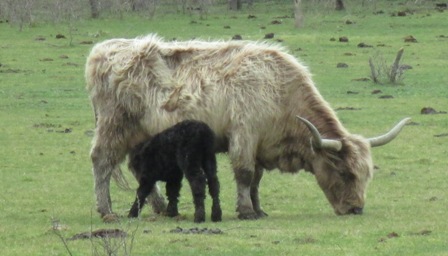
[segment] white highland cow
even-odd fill
[[[91,154],[98,211],[105,220],[114,219],[109,190],[111,176],[120,181],[122,175],[119,165],[124,159],[130,148],[142,141],[183,120],[190,119],[200,120],[208,124],[216,134],[216,152],[227,152],[233,167],[237,188],[237,209],[239,219],[252,219],[266,216],[260,205],[258,189],[264,169],[271,170],[277,168],[283,172],[298,172],[301,168],[314,174],[318,183],[337,214],[361,214],[364,206],[366,187],[373,174],[370,148],[386,144],[397,136],[408,119],[404,119],[387,134],[371,139],[351,134],[343,127],[333,111],[317,90],[306,67],[280,47],[263,43],[238,41],[222,42],[188,41],[184,42],[165,42],[154,34],[141,38],[108,40],[96,45],[88,57],[86,67],[87,87],[95,114],[96,127]],[[155,211],[164,211],[163,199],[159,193],[150,193],[156,196],[152,200]]]

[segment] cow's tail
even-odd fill
[[[127,190],[132,190],[132,188],[130,186],[128,181],[124,175],[120,167],[118,166],[113,170],[112,175],[112,177],[115,181],[117,185],[120,189]]]

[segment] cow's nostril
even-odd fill
[[[359,215],[363,213],[363,208],[359,207],[355,207],[351,209],[350,209],[349,213],[357,215]]]

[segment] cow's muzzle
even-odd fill
[[[348,214],[361,215],[363,212],[363,208],[359,207],[355,207],[351,208],[348,212]]]

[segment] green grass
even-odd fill
[[[427,5],[401,5],[396,1],[377,1],[376,7],[360,7],[349,1],[348,11],[337,13],[329,9],[319,10],[306,5],[305,27],[299,30],[293,29],[293,19],[282,18],[282,25],[270,25],[271,20],[293,13],[290,5],[258,4],[254,10],[235,13],[224,11],[212,12],[206,20],[200,20],[196,16],[160,14],[151,20],[128,15],[121,19],[80,20],[74,24],[76,30],[71,47],[67,39],[55,40],[56,33],[67,34],[68,25],[38,24],[21,32],[5,23],[0,24],[0,154],[1,187],[0,240],[3,255],[68,255],[63,244],[51,229],[54,218],[67,228],[60,233],[67,238],[79,233],[101,228],[122,228],[129,232],[136,230],[133,255],[344,255],[448,255],[448,234],[447,137],[433,137],[438,134],[448,133],[448,119],[446,114],[420,115],[420,108],[432,107],[439,111],[448,111],[448,79],[446,72],[448,57],[447,39],[448,13],[434,11],[431,0]],[[350,131],[372,137],[385,131],[401,118],[411,116],[415,124],[406,127],[397,139],[387,146],[373,149],[375,164],[379,167],[369,188],[365,215],[336,217],[311,174],[302,172],[297,175],[282,175],[275,171],[265,175],[261,187],[262,205],[271,216],[257,221],[240,221],[235,217],[235,186],[231,169],[226,155],[219,155],[219,173],[222,189],[223,223],[192,223],[193,210],[188,185],[184,185],[179,211],[187,217],[180,221],[153,215],[146,209],[142,221],[124,221],[120,224],[104,224],[94,210],[93,181],[89,154],[93,116],[84,86],[83,67],[91,45],[80,44],[81,40],[97,42],[113,37],[133,37],[155,32],[166,38],[188,39],[193,38],[229,39],[235,34],[241,34],[244,39],[261,40],[266,33],[274,32],[283,45],[309,66],[319,89],[334,108],[354,107],[360,110],[340,110],[337,114]],[[412,66],[400,85],[378,85],[352,80],[369,76],[368,58],[380,52],[390,64],[401,46],[405,49],[403,63]],[[120,214],[125,214],[133,200],[134,192],[120,190],[112,184],[113,209]],[[185,228],[199,227],[218,228],[225,232],[221,235],[190,235],[169,233],[178,226]],[[89,240],[67,241],[73,255],[90,255],[93,247]],[[390,13],[407,8],[415,10],[414,14],[403,17],[391,17]],[[334,42],[329,39],[347,35],[349,43]],[[402,38],[412,34],[419,43],[405,43]],[[337,62],[348,63],[348,69],[336,69]],[[359,42],[370,44],[374,48],[357,48]],[[380,95],[393,95],[393,99],[378,99]],[[247,19],[248,13],[256,14],[256,19]],[[378,95],[372,94],[377,88],[384,93]],[[45,37],[46,41],[35,41],[38,36]],[[383,10],[385,14],[373,15],[377,10]],[[347,19],[354,21],[351,25],[344,24]],[[354,90],[359,94],[346,94]]]

